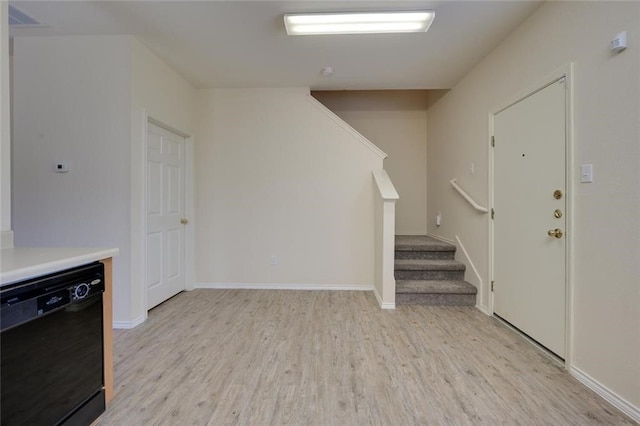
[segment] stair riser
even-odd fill
[[[440,260],[450,260],[454,259],[455,252],[451,251],[395,251],[395,259],[417,259]]]
[[[428,271],[420,270],[395,270],[395,280],[427,280],[450,281],[464,281],[464,271],[460,270],[426,270]]]
[[[396,294],[396,305],[419,305],[442,306],[476,306],[476,295],[470,294]]]

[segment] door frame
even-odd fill
[[[574,200],[573,196],[575,183],[573,165],[573,63],[568,63],[528,87],[490,110],[489,115],[489,133],[488,137],[489,155],[488,182],[489,194],[489,206],[494,207],[495,164],[494,151],[491,144],[495,126],[495,116],[509,107],[564,78],[566,87],[565,98],[565,120],[566,126],[565,143],[566,210],[565,214],[566,222],[565,265],[566,265],[565,276],[565,360],[564,367],[569,370],[573,364],[573,275],[573,263],[572,259],[573,247],[573,224]],[[494,221],[489,218],[489,229],[488,266],[490,283],[488,287],[489,299],[489,315],[494,316],[494,293],[491,289],[491,284],[495,279],[494,246]]]
[[[147,163],[148,125],[152,123],[185,138],[184,157],[184,214],[189,220],[189,225],[185,227],[184,244],[184,268],[185,290],[194,290],[194,252],[195,248],[194,191],[194,138],[187,133],[148,114],[147,109],[140,109],[139,143],[132,146],[132,182],[131,247],[131,288],[132,292],[131,307],[132,313],[141,312],[132,322],[123,328],[132,328],[144,322],[148,316],[147,267],[147,252],[146,248],[147,226]]]

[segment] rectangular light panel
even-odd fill
[[[359,34],[392,33],[427,32],[435,16],[435,12],[431,10],[423,11],[389,12],[371,12],[361,13],[357,12],[339,13],[284,14],[285,27],[288,35],[311,35],[334,34]]]

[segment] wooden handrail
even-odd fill
[[[488,213],[488,209],[484,207],[481,206],[470,197],[457,183],[456,179],[455,178],[450,181],[451,184],[464,199],[469,202],[474,209],[480,212],[484,213]]]

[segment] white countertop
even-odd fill
[[[115,256],[119,254],[119,250],[114,248],[33,248],[18,247],[0,249],[0,286],[36,277]]]

